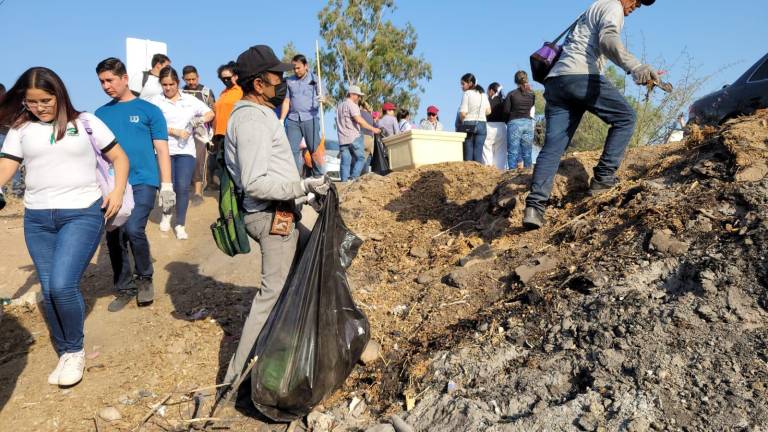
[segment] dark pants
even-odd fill
[[[150,213],[154,207],[157,190],[154,186],[142,184],[132,186],[135,206],[126,223],[121,227],[107,233],[106,238],[113,271],[113,281],[118,292],[131,290],[130,283],[134,274],[131,265],[129,254],[129,244],[134,260],[136,276],[149,279],[153,276],[153,267],[150,252],[150,246],[145,232]]]
[[[467,134],[463,146],[463,155],[464,161],[475,161],[483,164],[483,149],[487,134],[487,124],[483,121],[475,122],[477,121],[465,121],[462,125],[476,125],[474,134]]]
[[[205,180],[207,165],[207,157],[208,153],[206,147],[207,143],[202,141],[194,138],[196,149],[195,164],[194,171],[192,179],[192,183],[201,183]]]
[[[304,173],[303,167],[304,163],[301,151],[299,147],[302,138],[304,138],[307,149],[313,156],[321,141],[320,132],[320,125],[319,118],[316,117],[312,119],[299,122],[288,119],[285,120],[285,124],[286,134],[288,138],[299,173]],[[315,162],[313,157],[313,167],[312,172],[313,176],[318,176],[324,174],[323,166]]]
[[[185,225],[187,212],[189,203],[190,189],[191,181],[194,173],[196,160],[195,157],[188,155],[173,155],[171,158],[171,168],[173,188],[176,195],[176,203],[175,207],[176,213],[176,225]]]
[[[546,134],[545,143],[536,161],[529,195],[526,200],[526,205],[543,211],[550,196],[555,176],[559,167],[561,157],[569,145],[585,112],[589,111],[611,126],[605,144],[601,158],[593,171],[595,180],[608,185],[616,183],[616,173],[623,159],[625,151],[633,134],[635,122],[635,113],[624,97],[603,75],[570,75],[551,78],[546,81],[545,88],[546,110]]]
[[[100,199],[86,209],[54,209],[38,210],[26,209],[24,217],[24,234],[29,253],[34,263],[41,284],[46,319],[54,346],[58,354],[79,352],[83,349],[85,306],[80,287],[81,278],[95,252],[104,229],[104,218],[101,208],[102,200]]]

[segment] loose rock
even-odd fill
[[[121,419],[122,417],[120,413],[116,408],[112,407],[104,407],[99,412],[99,417],[105,421],[110,422],[116,421]]]

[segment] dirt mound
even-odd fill
[[[370,319],[373,338],[381,344],[380,359],[356,369],[346,384],[306,419],[314,431],[360,431],[397,413],[419,431],[644,430],[763,430],[768,424],[768,347],[766,331],[768,298],[768,180],[764,176],[768,111],[762,111],[680,144],[630,149],[620,172],[621,185],[602,196],[592,199],[584,193],[599,153],[571,153],[561,165],[544,229],[530,233],[519,228],[530,173],[502,172],[473,163],[442,164],[382,177],[370,174],[343,189],[342,213],[349,227],[366,240],[348,273],[355,297]],[[55,360],[41,315],[35,306],[12,306],[0,318],[0,422],[11,431],[92,430],[96,420],[103,430],[136,430],[151,409],[171,394],[164,409],[144,424],[143,431],[188,430],[196,403],[210,403],[214,384],[225,368],[258,285],[259,254],[230,259],[213,251],[207,227],[218,211],[211,198],[190,212],[190,241],[179,243],[150,224],[158,298],[151,309],[128,308],[119,314],[106,313],[111,281],[108,258],[102,248],[84,277],[83,289],[89,309],[86,324],[87,373],[84,382],[71,389],[52,389],[45,380]],[[37,284],[24,250],[19,205],[0,217],[6,229],[0,247],[9,252],[2,266],[11,274],[0,288],[16,298]],[[260,422],[228,412],[226,421],[215,425],[235,430],[257,430]],[[123,419],[107,424],[96,418],[102,407],[116,407]]]
[[[448,164],[385,177],[369,177],[349,187],[344,215],[351,227],[368,239],[350,272],[358,298],[371,319],[374,337],[383,345],[382,362],[357,370],[343,392],[325,404],[342,429],[353,430],[397,412],[418,430],[516,431],[531,430],[718,430],[759,428],[768,425],[766,343],[768,268],[765,246],[768,233],[768,180],[743,175],[754,171],[755,161],[765,161],[765,111],[753,117],[736,120],[698,142],[631,150],[623,164],[620,187],[598,198],[587,198],[583,191],[598,154],[575,154],[565,160],[557,181],[546,229],[530,233],[519,229],[521,206],[530,177],[524,173],[500,173],[472,164]],[[371,415],[364,421],[336,402],[352,396],[366,400]]]

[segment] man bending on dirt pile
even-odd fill
[[[280,294],[283,289],[293,262],[299,236],[296,225],[300,204],[307,201],[310,193],[326,195],[330,188],[330,180],[326,177],[317,177],[301,180],[286,133],[274,110],[282,104],[288,91],[282,74],[294,67],[280,61],[269,46],[259,45],[250,48],[237,58],[238,85],[242,88],[244,97],[235,104],[227,125],[225,140],[225,161],[235,183],[244,194],[243,206],[246,213],[244,220],[248,234],[260,245],[262,257],[261,283],[244,326],[237,350],[230,361],[224,382],[232,384],[244,372],[259,334]]]
[[[565,41],[561,57],[548,76],[545,83],[546,116],[546,134],[545,143],[538,157],[524,213],[523,225],[531,229],[537,229],[543,226],[545,209],[559,165],[561,156],[569,145],[584,113],[589,111],[611,126],[604,147],[603,153],[594,171],[589,190],[590,195],[595,196],[613,188],[617,182],[616,174],[634,130],[635,122],[635,113],[625,99],[603,74],[606,57],[630,74],[638,85],[660,80],[652,66],[641,63],[623,47],[620,34],[624,23],[624,17],[628,16],[642,5],[651,6],[656,0],[598,0],[589,7]]]

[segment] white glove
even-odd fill
[[[320,177],[310,177],[303,180],[301,184],[303,190],[305,194],[313,193],[317,195],[326,195],[330,189],[331,183],[329,176],[322,176]]]
[[[203,125],[205,124],[204,118],[199,116],[194,118],[188,123],[192,126],[193,129]]]
[[[637,85],[645,85],[651,82],[658,82],[660,78],[657,72],[651,66],[647,64],[643,64],[638,67],[632,71],[632,75],[633,79]]]
[[[173,189],[172,183],[161,183],[161,186],[159,196],[159,205],[162,209],[163,213],[169,213],[171,209],[175,206],[176,202],[176,195]]]
[[[319,214],[322,208],[322,204],[318,201],[317,196],[313,193],[309,193],[307,197],[307,203]]]

